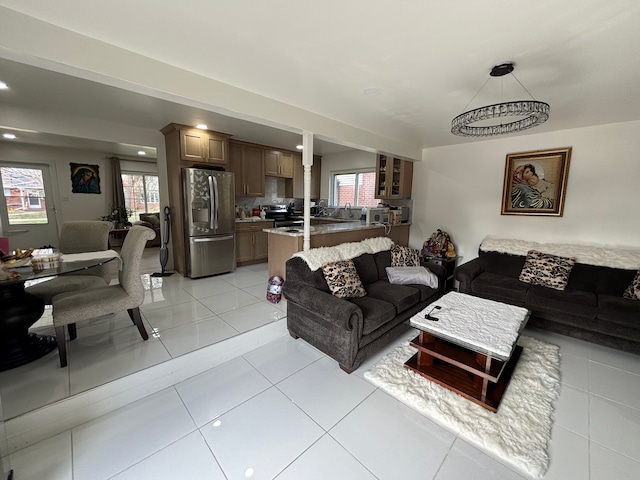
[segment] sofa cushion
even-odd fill
[[[529,251],[524,265],[519,277],[520,281],[558,290],[564,290],[568,282],[571,271],[576,262],[575,258],[561,257],[532,250]]]
[[[343,260],[341,261],[324,264],[322,268],[324,275],[330,290],[333,295],[339,298],[355,298],[365,296],[366,292],[359,277],[354,264],[353,260]]]
[[[471,281],[471,294],[498,301],[504,301],[519,306],[524,306],[526,293],[530,285],[511,277],[492,273],[484,272]]]
[[[398,245],[394,244],[391,249],[391,267],[416,266],[420,266],[419,250],[408,247]]]
[[[394,285],[382,280],[381,280],[367,286],[367,294],[372,297],[393,304],[396,309],[396,313],[400,313],[417,304],[421,299],[421,291],[414,287],[403,285]]]
[[[636,300],[640,300],[640,269],[635,276],[632,282],[623,294],[624,298]]]
[[[518,279],[526,260],[526,257],[522,255],[514,255],[490,251],[479,251],[479,257],[482,262],[485,271],[490,273],[504,275],[517,279]]]
[[[604,321],[629,325],[640,329],[640,302],[630,299],[607,295],[600,295],[598,298],[598,318]]]
[[[422,284],[438,289],[438,279],[436,275],[423,266],[411,267],[387,267],[386,270],[387,276],[391,284],[409,285],[414,284]]]
[[[386,272],[386,267],[391,266],[391,250],[386,250],[388,251],[383,251],[373,254],[374,259],[377,267],[378,273],[378,279],[383,280],[387,279]]]
[[[596,317],[598,310],[598,301],[595,293],[585,291],[568,289],[563,291],[556,290],[541,286],[533,285],[527,290],[525,302],[525,306],[534,311],[543,311],[563,314],[568,312],[572,315],[592,319]]]
[[[373,255],[369,254],[364,254],[352,259],[358,274],[363,284],[367,285],[374,282],[378,280],[378,272],[376,263]]]
[[[420,293],[420,301],[425,301],[429,299],[435,300],[438,297],[433,297],[439,293],[439,291],[437,288],[433,288],[425,285],[419,284],[411,284],[407,285],[417,289]]]
[[[367,335],[395,318],[396,314],[396,309],[394,305],[388,302],[369,296],[354,298],[349,299],[350,302],[359,306],[362,311],[363,317],[363,330],[362,335]]]

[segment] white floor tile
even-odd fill
[[[200,300],[206,307],[216,314],[220,315],[221,314],[245,306],[260,302],[257,298],[241,290],[235,290],[230,292],[207,297]]]
[[[336,362],[327,357],[324,357],[278,383],[277,387],[290,398],[324,429],[329,430],[375,390],[374,386],[357,376],[347,374],[338,367]]]
[[[70,391],[71,395],[81,392],[159,363],[171,359],[170,355],[160,340],[150,336],[148,340],[144,341],[140,338],[132,342],[127,343],[107,344],[100,346],[82,346],[80,337],[69,344],[68,353],[68,366],[70,377]]]
[[[552,430],[552,437],[548,448],[550,460],[549,468],[543,480],[585,480],[589,479],[589,443],[587,439],[563,428],[555,425]]]
[[[139,401],[119,410],[72,429],[73,447],[73,462],[74,480],[94,480],[107,479],[141,461],[195,430],[195,425],[175,390],[170,388]]]
[[[253,303],[219,315],[223,320],[232,326],[237,330],[241,332],[245,332],[278,320],[284,317],[284,313],[279,309],[266,302],[258,301],[258,303]],[[251,296],[256,301],[255,297]]]
[[[275,384],[304,367],[324,356],[319,351],[313,348],[300,339],[296,340],[287,336],[255,350],[243,356],[270,381]]]
[[[147,311],[143,313],[149,324],[156,329],[161,331],[182,325],[199,321],[213,316],[213,312],[198,301],[194,300],[189,302],[169,306],[165,308]]]
[[[554,424],[564,428],[584,437],[588,439],[589,431],[589,397],[588,393],[574,388],[568,385],[562,384],[559,397],[553,414]]]
[[[244,359],[240,357],[176,385],[176,389],[196,423],[200,427],[272,386],[259,372]]]
[[[201,320],[161,331],[156,334],[171,356],[173,358],[232,337],[238,335],[239,332],[217,316],[213,316]]]
[[[592,345],[589,358],[593,361],[634,373],[640,375],[640,355],[624,352],[598,345]]]
[[[153,289],[145,291],[145,297],[142,306],[140,307],[142,311],[146,311],[161,308],[165,308],[168,306],[193,301],[194,297],[182,289],[180,288],[161,288],[159,289]]]
[[[380,480],[391,480],[415,478],[433,478],[438,470],[445,455],[450,449],[455,437],[452,433],[439,426],[410,408],[382,392],[378,389],[329,432],[334,439],[355,457]]]
[[[243,288],[256,285],[263,284],[266,290],[267,280],[264,275],[249,270],[239,269],[235,272],[231,273],[224,276],[224,280],[229,283],[239,288]]]
[[[236,290],[236,287],[227,281],[224,280],[224,275],[222,276],[210,277],[195,279],[185,283],[182,288],[185,291],[193,296],[194,298],[199,299],[230,292]]]
[[[640,476],[640,463],[595,443],[592,442],[590,446],[590,480],[637,480]]]
[[[225,480],[225,477],[203,438],[200,432],[196,431],[179,440],[119,474],[111,478],[111,480],[140,480],[144,479],[163,480]]]
[[[467,443],[457,438],[452,448],[448,453],[434,480],[459,480],[463,479],[486,480],[524,480],[527,478],[519,474]]]
[[[590,440],[638,461],[640,461],[640,416],[640,410],[616,403],[594,395],[590,395]]]
[[[590,366],[590,393],[594,394],[631,407],[636,409],[640,409],[640,375],[597,363],[591,361]]]
[[[254,469],[254,478],[267,479],[272,478],[286,467],[324,434],[324,431],[278,390],[272,387],[218,418],[220,425],[210,424],[200,429],[229,480],[244,479],[247,469]]]
[[[377,480],[372,474],[350,454],[328,435],[324,435],[280,474],[275,480],[325,480],[329,479],[362,480]]]
[[[11,455],[11,466],[14,471],[14,476],[15,480],[72,480],[72,461],[71,432],[67,431],[16,453]]]
[[[567,353],[561,351],[561,383],[584,391],[589,391],[589,359]]]

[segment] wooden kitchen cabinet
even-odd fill
[[[265,197],[265,173],[263,153],[263,149],[257,146],[233,142],[229,142],[229,170],[235,173],[235,192],[236,196],[261,197]]]
[[[384,199],[406,199],[411,197],[413,167],[413,163],[401,159],[386,155],[378,155],[376,163],[376,193],[375,198]]]
[[[292,190],[290,192],[287,183],[286,196],[294,198],[304,198],[304,168],[302,162],[302,154],[293,154],[293,179],[291,183]],[[311,170],[310,198],[315,199],[320,199],[321,175],[321,156],[314,155]]]
[[[286,178],[293,178],[294,174],[294,157],[292,152],[285,152],[274,150],[265,149],[264,153],[265,175]]]
[[[177,143],[177,150],[180,162],[186,162],[192,165],[208,165],[206,164],[225,166],[228,164],[228,160],[229,136],[221,133],[193,128],[187,126],[175,124],[170,124],[161,131],[165,134],[165,138]]]
[[[253,221],[251,222],[236,222],[236,262],[238,266],[259,263],[265,263],[268,259],[268,233],[261,231],[265,228],[272,228],[274,224],[273,221]]]

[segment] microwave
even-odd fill
[[[389,208],[368,208],[366,214],[366,224],[386,223],[387,225],[389,222]]]

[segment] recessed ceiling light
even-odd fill
[[[298,150],[302,150],[303,149],[303,145],[297,145],[296,147]]]
[[[16,137],[16,135],[12,133],[4,133],[3,136],[4,138],[9,139],[15,139]]]
[[[198,124],[197,123],[196,128],[201,129],[206,129],[204,130],[208,129],[208,126],[206,124]]]
[[[364,89],[363,93],[368,96],[377,96],[381,94],[382,92],[382,88],[378,87],[369,87]]]
[[[137,154],[142,156],[147,154],[146,153],[146,152],[141,150],[137,152]]]
[[[7,84],[5,82],[1,81],[0,82],[0,90],[7,89],[9,88]]]

